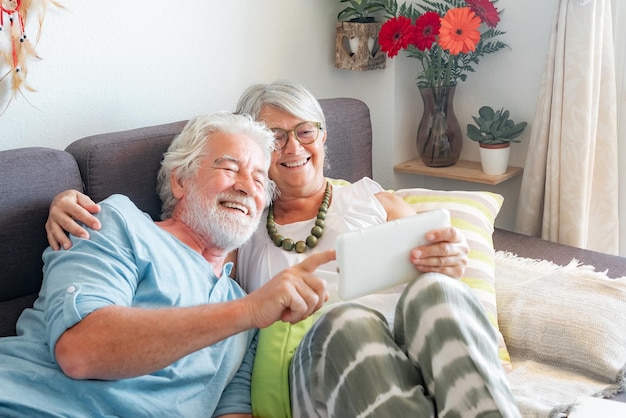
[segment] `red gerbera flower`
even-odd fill
[[[480,40],[480,33],[478,29],[481,23],[480,19],[469,7],[462,7],[458,8],[450,9],[442,19],[438,44],[445,50],[448,50],[450,54],[454,55],[475,51],[476,45]]]
[[[414,38],[414,27],[410,18],[401,16],[387,20],[382,26],[379,35],[379,43],[382,51],[384,51],[391,58],[397,55],[400,50],[406,48]]]
[[[496,8],[491,1],[487,0],[465,0],[469,6],[480,18],[486,25],[492,28],[496,27],[500,20],[499,14]]]
[[[430,48],[435,41],[436,37],[439,33],[441,25],[440,22],[440,16],[435,12],[426,12],[416,20],[414,31],[414,39],[412,43],[414,45],[420,50],[424,51]]]

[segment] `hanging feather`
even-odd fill
[[[53,5],[59,7],[63,7],[54,0],[0,0],[0,91],[8,86],[10,90],[10,99],[6,106],[0,113],[2,114],[10,102],[16,95],[24,90],[32,92],[36,90],[26,83],[29,61],[39,59],[34,46],[26,32],[26,22],[30,22],[29,17],[37,18],[38,28],[35,38],[35,45],[40,38],[42,25],[48,6]]]

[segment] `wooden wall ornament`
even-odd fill
[[[375,22],[367,23],[340,21],[336,23],[336,43],[335,66],[336,68],[360,71],[379,69],[385,68],[386,60],[386,55],[380,48],[378,41],[378,37],[382,23]]]

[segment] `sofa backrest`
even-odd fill
[[[155,220],[160,218],[161,203],[156,191],[156,177],[162,156],[173,139],[183,128],[187,121],[180,121],[161,125],[92,136],[75,141],[66,148],[75,158],[79,165],[86,193],[96,202],[116,193],[126,194],[141,209],[151,215]],[[350,98],[334,98],[319,100],[326,117],[328,135],[326,143],[328,168],[324,175],[329,177],[354,181],[366,176],[372,177],[372,133],[369,109],[362,101]]]
[[[118,132],[101,134],[84,138],[71,143],[66,149],[77,161],[84,184],[85,193],[97,202],[117,193],[126,195],[142,210],[150,214],[154,220],[159,219],[161,202],[156,191],[156,178],[162,156],[175,136],[182,131],[187,121],[181,121],[161,125]]]
[[[48,214],[49,205],[56,194],[70,188],[82,190],[82,183],[77,163],[68,152],[47,148],[31,147],[0,151],[0,261],[0,335],[14,334],[15,321],[23,309],[31,305],[39,289],[42,277],[42,252],[48,246],[44,227]]]

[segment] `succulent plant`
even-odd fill
[[[479,117],[471,116],[477,125],[467,124],[467,134],[470,139],[480,143],[493,145],[511,142],[521,142],[518,138],[527,126],[527,122],[523,122],[516,124],[513,120],[509,119],[510,111],[502,109],[495,111],[490,106],[484,106],[479,109]]]

